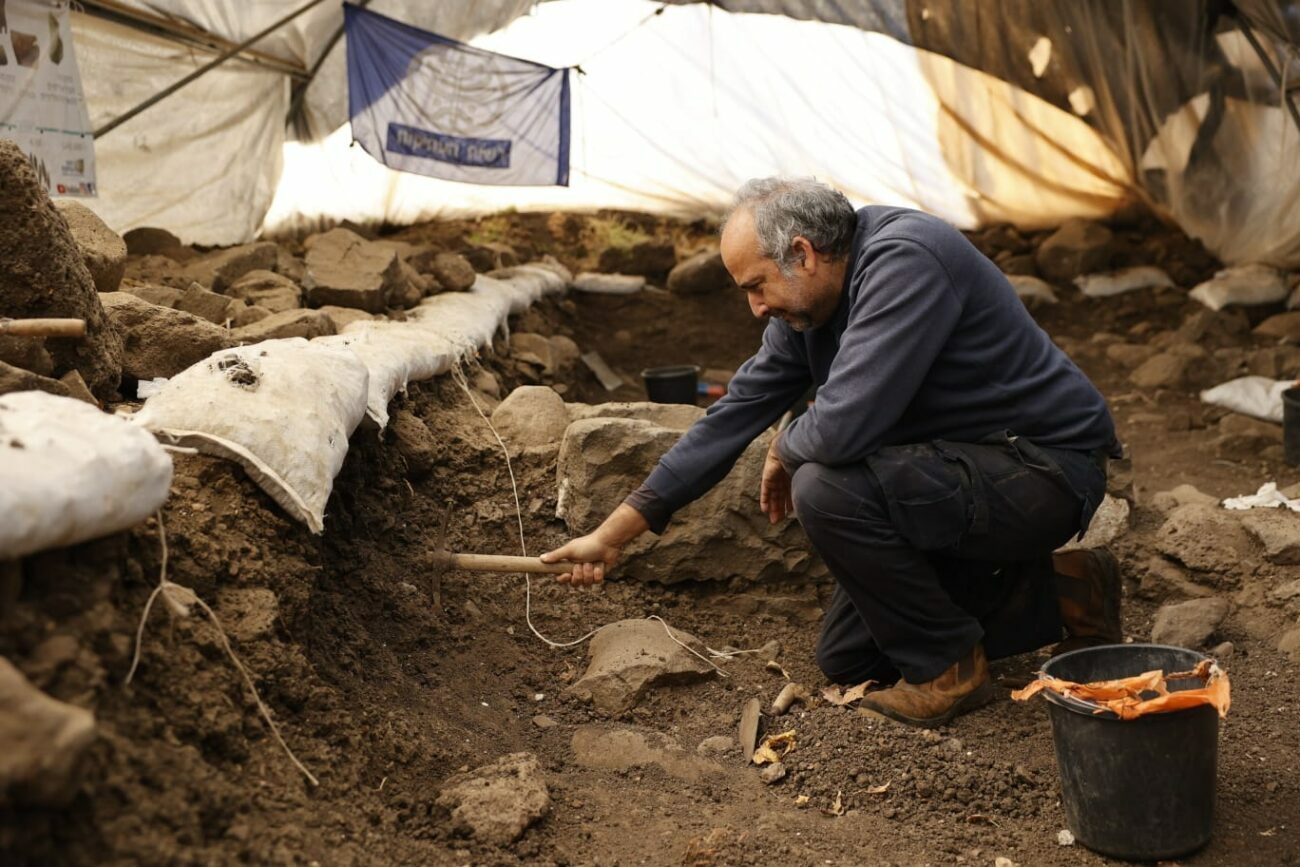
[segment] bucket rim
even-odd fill
[[[690,375],[698,376],[701,370],[700,365],[688,364],[672,365],[651,367],[641,370],[642,379],[664,379]]]
[[[1176,651],[1195,655],[1199,661],[1214,658],[1200,651],[1189,648],[1148,642],[1136,642],[1129,644],[1113,644],[1082,648],[1064,653],[1051,659],[1042,666],[1042,673],[1050,675],[1047,669],[1056,663],[1106,650],[1113,650],[1117,648],[1164,650]],[[1047,701],[1068,711],[1094,719],[1118,722],[1124,722],[1115,712],[1081,700],[1059,694],[1049,689],[1043,689],[1042,694]]]

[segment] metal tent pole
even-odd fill
[[[282,18],[253,36],[227,50],[211,61],[128,111],[105,124],[94,131],[94,137],[99,138],[146,110],[231,58],[245,50],[263,38],[326,0],[311,0],[303,6]]]

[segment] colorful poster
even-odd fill
[[[474,48],[350,5],[345,5],[349,106],[353,139],[377,160],[393,169],[470,183],[500,185],[569,185],[570,72]]]
[[[0,0],[0,137],[14,140],[27,154],[51,195],[96,196],[93,135],[74,52],[67,4],[29,0]]]

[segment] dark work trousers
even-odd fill
[[[791,480],[796,513],[809,538],[838,581],[817,648],[818,665],[832,682],[855,683],[870,679],[889,685],[901,678],[916,684],[932,680],[982,642],[990,660],[1039,648],[1063,637],[1050,553],[1086,527],[1105,492],[1105,459],[1079,452],[1039,447],[1008,432],[976,444],[937,442],[881,448],[863,464],[843,466],[803,464]]]

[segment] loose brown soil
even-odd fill
[[[692,756],[703,739],[735,733],[741,707],[753,695],[768,704],[784,680],[752,656],[726,663],[729,677],[659,690],[619,720],[605,722],[563,690],[586,663],[583,648],[551,649],[526,626],[521,578],[453,572],[431,588],[429,551],[446,504],[451,504],[450,548],[515,553],[519,546],[508,476],[497,443],[448,378],[413,387],[402,403],[435,433],[436,460],[426,477],[411,472],[389,435],[358,431],[330,503],[326,535],[317,538],[284,516],[234,465],[203,457],[178,457],[173,494],[164,511],[172,578],[214,604],[295,753],[322,781],[312,789],[275,744],[208,624],[153,611],[136,680],[124,687],[136,621],[161,565],[157,522],[113,538],[28,558],[22,599],[0,633],[0,651],[52,696],[93,709],[101,729],[77,797],[66,810],[0,810],[0,857],[13,865],[992,864],[1000,855],[1024,866],[1110,863],[1082,848],[1057,845],[1064,824],[1047,715],[1041,703],[997,702],[930,736],[823,704],[769,721],[770,729],[797,731],[786,780],[767,788],[737,754],[600,769],[581,765],[571,744],[579,726],[612,724],[661,734]],[[1247,493],[1271,478],[1288,485],[1300,478],[1272,449],[1235,451],[1214,426],[1223,412],[1202,406],[1195,389],[1226,377],[1237,356],[1272,348],[1242,330],[1241,314],[1221,314],[1196,340],[1209,355],[1187,386],[1139,390],[1106,358],[1103,331],[1140,343],[1203,313],[1184,291],[1214,263],[1147,225],[1131,234],[1192,273],[1174,274],[1182,289],[1089,302],[1074,293],[1036,314],[1109,396],[1133,459],[1138,503],[1132,529],[1117,545],[1132,591],[1161,519],[1146,503],[1151,493],[1186,482],[1218,496]],[[1298,611],[1264,601],[1266,590],[1300,571],[1260,561],[1223,563],[1245,589],[1216,640],[1232,640],[1233,710],[1221,729],[1218,817],[1210,847],[1181,863],[1203,865],[1286,864],[1300,860],[1298,666],[1273,648]],[[819,690],[823,682],[811,656],[817,628],[807,597],[827,598],[831,586],[746,588],[773,601],[739,607],[730,586],[664,587],[614,581],[595,591],[575,592],[542,580],[534,583],[533,621],[549,637],[567,641],[614,619],[656,614],[714,647],[756,648],[775,638],[788,676]],[[681,301],[653,292],[625,298],[581,296],[545,302],[513,324],[515,329],[568,334],[632,378],[644,365],[688,362],[732,369],[753,350],[760,329],[734,295]],[[495,848],[456,837],[436,800],[441,782],[456,772],[518,750],[538,755],[553,798],[551,813],[509,848]],[[529,552],[537,554],[567,537],[555,514],[555,454],[532,451],[516,457]],[[541,381],[562,383],[568,400],[638,398],[632,383],[609,396],[581,366],[551,377],[505,356],[503,344],[483,361],[507,387]],[[1127,634],[1145,639],[1158,601],[1128,594]],[[267,625],[232,592],[257,589],[275,594],[275,618]],[[1029,655],[996,666],[1000,684],[1024,682],[1043,659]]]

